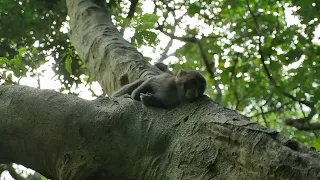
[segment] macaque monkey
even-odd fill
[[[172,73],[169,69],[167,65],[161,62],[158,62],[153,65],[158,68],[160,70],[167,73],[172,74]]]
[[[204,77],[198,72],[194,71],[190,71],[180,70],[177,76],[166,73],[161,74],[147,79],[141,79],[129,84],[124,86],[117,92],[112,96],[115,97],[120,96],[126,94],[130,94],[132,99],[142,101],[143,105],[147,106],[151,106],[160,108],[169,109],[173,108],[184,102],[192,102],[201,97],[206,89],[206,81]]]

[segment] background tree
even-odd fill
[[[170,62],[174,72],[181,68],[199,70],[206,76],[209,86],[206,93],[223,106],[231,108],[261,124],[280,131],[306,144],[319,149],[319,141],[316,136],[319,131],[318,117],[319,105],[318,101],[319,95],[318,89],[319,83],[319,37],[316,30],[318,23],[317,13],[319,9],[319,3],[303,1],[274,2],[226,1],[198,1],[193,3],[186,1],[155,1],[155,3],[144,1],[110,1],[107,6],[118,29],[133,45],[137,47],[146,55],[154,53],[148,60]],[[38,1],[18,2],[17,1],[2,1],[0,5],[1,27],[7,27],[0,29],[1,36],[0,51],[2,57],[0,61],[2,82],[7,85],[18,84],[27,76],[38,78],[38,87],[41,87],[41,77],[44,71],[38,68],[46,63],[51,63],[57,79],[62,84],[58,90],[62,92],[73,94],[78,94],[76,88],[82,84],[91,84],[94,79],[98,80],[104,92],[110,95],[113,91],[123,85],[121,81],[116,81],[112,84],[103,84],[103,79],[108,77],[91,70],[90,74],[68,40],[63,27],[67,27],[66,7],[64,1],[56,1],[46,2]],[[287,24],[293,22],[285,19],[293,16],[297,21],[292,24]],[[138,75],[132,74],[127,81],[135,80]],[[146,3],[151,11],[146,13]],[[83,49],[77,49],[80,53],[84,53]],[[293,8],[293,15],[288,17]]]

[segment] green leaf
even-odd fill
[[[146,31],[137,32],[136,35],[136,39],[138,44],[140,45],[144,42],[148,44],[148,45],[155,44],[156,44],[157,35],[153,32],[149,31],[144,30]]]
[[[156,40],[157,36],[154,32],[148,31],[143,31],[142,33],[143,37],[148,43],[149,44],[154,44]]]
[[[71,66],[72,62],[72,58],[68,55],[67,55],[65,63],[65,67],[68,73],[71,74],[72,74],[72,70]]]
[[[201,8],[198,4],[200,3],[196,2],[192,4],[191,4],[188,9],[188,14],[192,16],[198,13],[200,13]]]
[[[320,138],[319,138],[314,142],[313,147],[315,147],[319,152],[320,148]]]
[[[9,64],[16,65],[17,66],[21,64],[21,56],[17,55],[15,56],[14,57],[14,58],[9,61],[11,63]]]
[[[152,29],[156,22],[157,22],[159,18],[160,17],[155,14],[145,14],[143,15],[142,16],[140,20],[141,22],[141,26],[139,26],[139,29],[144,30],[148,29]]]
[[[10,61],[8,59],[4,57],[0,57],[0,66],[7,63],[8,62]]]
[[[12,74],[10,74],[12,73],[8,74],[6,78],[12,81]]]
[[[18,51],[19,55],[20,55],[26,52],[27,51],[26,47],[22,47],[18,49]]]

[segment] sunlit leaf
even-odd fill
[[[72,70],[71,66],[72,62],[72,58],[68,55],[66,58],[65,64],[65,68],[69,74],[72,74]]]
[[[141,22],[141,24],[140,29],[143,30],[149,29],[153,28],[157,21],[158,21],[159,18],[160,17],[155,14],[145,14],[143,15],[142,15],[140,20]]]
[[[0,58],[0,66],[7,63],[9,60],[7,58],[1,57]]]

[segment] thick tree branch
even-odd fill
[[[70,160],[70,150],[75,150],[83,146],[87,141],[81,137],[82,130],[87,132],[86,128],[82,129],[81,123],[94,116],[88,107],[94,108],[93,103],[73,96],[64,95],[50,90],[40,90],[33,88],[22,86],[0,86],[0,135],[1,139],[0,144],[0,163],[13,162],[22,164],[33,169],[49,178],[56,179],[69,179],[64,176],[80,169],[84,170],[86,168],[82,166],[81,159],[75,160]],[[84,161],[88,153],[85,149],[80,149],[72,153],[74,158],[82,156]]]
[[[157,128],[145,126],[145,120],[141,120],[141,114],[136,112],[142,112],[141,104],[130,99],[120,99],[112,101],[102,98],[92,101],[88,101],[69,95],[65,95],[49,90],[43,90],[22,86],[0,86],[0,135],[1,139],[0,144],[0,163],[10,162],[17,162],[33,169],[45,175],[46,177],[59,180],[95,179],[95,176],[106,174],[113,179],[126,179],[127,176],[132,177],[133,169],[139,169],[145,161],[152,155],[160,150],[157,146],[157,141],[153,142],[155,138],[144,138],[147,137],[156,137],[160,138],[167,133],[164,133],[164,127],[168,127],[174,121],[167,121],[168,124],[160,129],[158,124],[164,121],[151,122]],[[155,116],[153,113],[149,113],[150,119]],[[193,106],[193,111],[189,109],[192,113],[198,107]],[[142,158],[143,153],[147,159]],[[158,109],[159,117],[161,113]],[[137,157],[141,157],[137,162]],[[150,129],[147,132],[145,128]]]
[[[179,178],[186,179],[201,177],[205,179],[211,179],[219,175],[219,179],[232,180],[236,175],[238,179],[246,179],[249,173],[251,178],[259,179],[279,178],[286,174],[289,179],[299,178],[310,179],[317,179],[320,175],[320,155],[315,151],[285,137],[279,133],[256,124],[230,110],[221,107],[207,98],[191,103],[182,105],[175,109],[173,113],[161,109],[141,107],[141,103],[128,98],[117,98],[109,100],[104,97],[93,101],[86,101],[79,98],[50,91],[21,86],[0,86],[0,163],[6,161],[14,161],[34,169],[48,177],[59,180],[101,179],[126,179],[130,178],[139,179],[175,179]],[[220,166],[222,161],[225,166]]]

